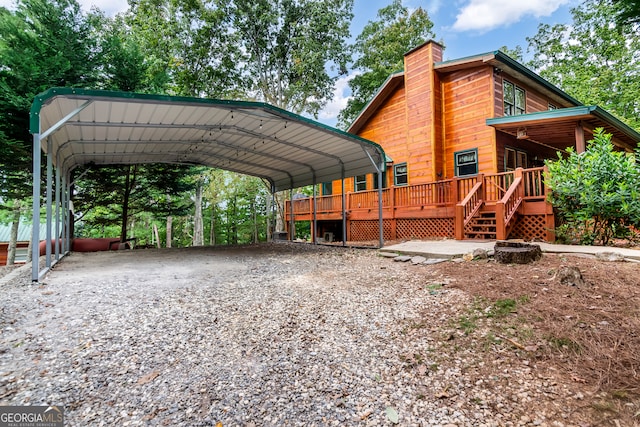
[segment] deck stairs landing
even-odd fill
[[[497,235],[496,226],[496,211],[483,210],[478,212],[468,223],[465,227],[465,239],[486,239],[495,240]]]

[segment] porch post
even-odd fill
[[[586,151],[585,137],[584,133],[584,129],[580,120],[576,125],[575,131],[576,151],[578,154]]]

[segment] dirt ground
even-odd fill
[[[443,289],[460,289],[471,296],[469,306],[439,326],[439,333],[446,336],[460,348],[472,349],[485,361],[484,365],[490,370],[497,358],[505,359],[508,364],[524,363],[554,381],[566,384],[578,396],[556,404],[567,408],[572,415],[569,425],[588,426],[640,426],[640,264],[628,262],[605,262],[585,257],[545,254],[541,260],[528,265],[503,265],[490,260],[476,260],[459,263],[447,262],[429,266],[405,264],[407,270],[424,277],[430,291],[436,293]],[[184,271],[169,271],[167,265],[157,263],[147,279],[168,277],[168,288],[187,286],[190,279],[199,273],[185,267]],[[580,286],[561,285],[557,273],[564,267],[576,267],[582,274],[585,283]],[[86,279],[93,277],[101,266],[75,265],[73,256],[60,266],[82,275]],[[465,373],[480,380],[492,372],[479,368]],[[125,277],[127,269],[135,270],[138,266],[124,262],[118,266]],[[545,409],[531,402],[531,414]],[[0,278],[11,268],[1,267]],[[224,268],[233,269],[238,267],[229,262]],[[159,287],[153,292],[163,292]]]
[[[585,395],[585,399],[566,403],[571,405],[586,425],[640,425],[640,264],[629,262],[604,262],[585,257],[545,254],[541,260],[529,265],[504,265],[486,260],[461,263],[439,263],[430,274],[450,280],[448,286],[461,289],[473,296],[475,301],[461,326],[471,336],[485,335],[487,343],[501,341],[510,345],[513,357],[527,359],[544,369],[558,372],[562,380],[575,385]],[[584,286],[568,286],[560,283],[556,274],[564,267],[577,267],[584,278]],[[487,358],[493,357],[493,351],[483,348]]]

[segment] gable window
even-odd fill
[[[400,164],[394,165],[394,185],[399,186],[408,185],[408,174],[407,163],[402,163]]]
[[[354,178],[354,189],[356,192],[360,191],[364,191],[367,189],[366,182],[366,175],[359,175]]]
[[[460,176],[475,175],[478,173],[478,154],[477,149],[462,151],[454,153],[455,166],[455,170],[456,176]]]
[[[503,86],[504,114],[505,116],[509,116],[525,114],[525,103],[526,95],[524,89],[523,89],[504,79]]]

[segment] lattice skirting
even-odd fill
[[[355,241],[362,241],[379,240],[379,220],[359,220],[357,221],[349,221],[350,240]],[[385,240],[392,240],[392,222],[389,220],[383,220],[383,235]]]
[[[533,240],[535,239],[546,240],[547,236],[546,220],[545,215],[528,215],[524,216],[520,216],[510,233],[508,238],[517,238],[527,240]]]
[[[396,239],[411,239],[453,237],[455,234],[455,229],[454,218],[424,218],[422,219],[401,219],[397,220],[396,231]]]
[[[395,238],[393,234],[393,222],[389,220],[383,220],[383,231],[385,240],[400,239],[410,239],[433,238],[452,237],[455,235],[454,226],[454,218],[428,218],[424,219],[400,219],[396,220]],[[355,241],[362,241],[377,240],[379,236],[379,222],[376,220],[355,220],[349,222],[350,240]]]

